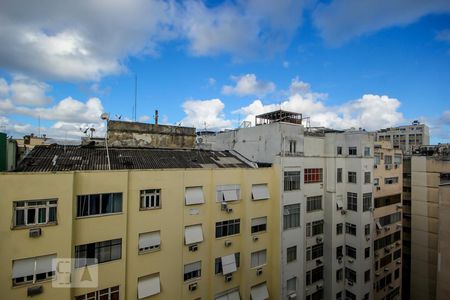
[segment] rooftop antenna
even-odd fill
[[[107,113],[102,113],[100,117],[102,120],[106,121],[106,125],[105,141],[107,157],[108,165],[109,170],[111,170],[111,166],[110,161],[109,152],[107,138],[108,140],[108,130],[109,114]]]

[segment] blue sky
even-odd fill
[[[298,111],[310,116],[312,125],[337,128],[362,127],[370,130],[403,124],[419,119],[431,126],[432,142],[450,142],[450,2],[442,0],[359,1],[355,0],[307,1],[149,1],[145,0],[125,1],[44,1],[37,3],[8,0],[0,4],[0,90],[0,130],[16,136],[38,131],[39,118],[42,132],[50,136],[76,138],[82,135],[80,128],[95,127],[100,135],[105,127],[99,119],[100,112],[109,112],[112,118],[132,119],[135,73],[138,85],[137,120],[151,122],[154,110],[158,108],[161,122],[212,129],[234,128],[243,120],[254,120],[254,115],[279,108]]]

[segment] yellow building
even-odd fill
[[[403,167],[402,163],[403,159],[401,150],[393,148],[389,142],[377,142],[374,147],[375,168],[374,169],[374,184],[375,188],[374,199],[375,203],[373,213],[376,229],[373,234],[374,246],[374,295],[373,299],[400,299],[401,294],[402,274],[402,206]]]
[[[21,163],[15,173],[0,173],[0,242],[0,283],[2,299],[27,299],[28,295],[34,294],[33,299],[222,299],[277,299],[280,289],[280,184],[279,167],[257,168],[231,152],[223,151],[141,149],[109,149],[110,165],[108,165],[105,149],[101,147],[57,146],[36,146]],[[76,258],[74,275],[90,264],[87,258],[98,259],[98,286],[89,288],[54,288],[55,274],[60,272],[50,261],[54,258]]]

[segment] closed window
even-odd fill
[[[160,278],[160,277],[159,273],[141,277],[138,278],[138,299],[142,299],[145,298],[161,293]]]
[[[380,164],[380,160],[381,160],[380,154],[375,154],[374,157],[374,163],[375,165],[379,165]]]
[[[284,205],[283,227],[286,231],[286,229],[295,228],[300,226],[300,204],[294,204],[290,205]]]
[[[337,183],[342,183],[342,168],[337,168]]]
[[[215,233],[216,238],[218,238],[231,235],[239,234],[240,232],[240,219],[236,219],[232,220],[227,220],[219,222],[216,222],[216,235]]]
[[[375,200],[375,208],[377,208],[394,204],[401,203],[401,196],[400,194],[396,194],[398,195],[394,195],[385,197],[377,197]]]
[[[121,259],[122,239],[113,239],[115,240],[110,240],[99,242],[81,245],[75,246],[75,267],[77,268],[98,263],[102,263],[115,260]]]
[[[348,245],[346,245],[346,255],[349,257],[356,259],[356,248],[352,247]]]
[[[350,281],[356,283],[356,272],[353,270],[349,268],[345,268],[345,278]]]
[[[348,192],[347,195],[347,208],[348,210],[357,211],[357,193]]]
[[[216,201],[219,202],[223,202],[236,201],[240,199],[240,185],[236,184],[230,184],[228,185],[221,185],[217,186],[216,191]]]
[[[304,170],[304,182],[305,184],[310,183],[315,183],[322,182],[323,180],[323,169],[321,168],[310,168]]]
[[[398,279],[400,275],[400,269],[396,269],[394,273],[394,279]]]
[[[366,236],[370,235],[370,229],[371,225],[370,224],[366,224],[365,227],[365,234]]]
[[[51,255],[41,256],[22,259],[14,260],[12,270],[12,281],[14,286],[24,284],[32,284],[38,282],[47,280],[53,278],[55,274],[55,270],[51,260],[56,259],[56,253]]]
[[[348,183],[355,183],[356,185],[357,181],[357,173],[355,172],[348,172]]]
[[[266,264],[266,262],[267,252],[266,249],[262,250],[251,253],[251,268],[259,267]]]
[[[102,194],[80,195],[77,198],[77,217],[98,215],[115,213],[122,212],[122,193],[109,193],[107,194]]]
[[[401,257],[401,249],[396,250],[393,254],[393,259],[397,259]]]
[[[382,238],[378,239],[374,241],[374,251],[376,251],[387,246],[400,240],[401,240],[401,233],[402,232],[399,231],[395,232]]]
[[[399,180],[398,181],[398,177],[388,177],[390,178],[385,178],[385,183],[386,185],[397,184]]]
[[[402,155],[400,154],[395,154],[394,157],[394,163],[398,165],[400,165],[402,162]]]
[[[342,258],[343,256],[343,246],[337,246],[336,249],[336,257],[338,258]]]
[[[287,259],[287,263],[291,262],[296,260],[297,256],[297,248],[296,246],[292,246],[292,247],[287,248],[286,255]]]
[[[356,236],[356,225],[354,224],[349,223],[345,223],[346,225],[346,233],[349,234]]]
[[[364,175],[364,183],[366,184],[370,184],[371,182],[371,173],[369,172],[365,172]]]
[[[297,277],[293,277],[287,280],[287,293],[290,294],[295,293],[297,288],[296,285],[297,281]]]
[[[372,206],[372,193],[364,193],[363,196],[363,211],[369,211]]]
[[[203,242],[203,236],[202,225],[200,224],[195,224],[197,225],[186,226],[185,229],[185,245],[190,245],[197,244]]]
[[[342,155],[342,148],[343,147],[339,146],[337,148],[337,155]]]
[[[308,247],[307,248],[307,261],[312,260],[319,258],[323,256],[323,243]]]
[[[156,209],[161,208],[161,189],[149,189],[145,190],[141,190],[140,193],[140,202],[141,200],[140,207],[142,209]]]
[[[384,216],[379,218],[379,222],[381,226],[387,226],[401,221],[401,212],[397,212],[392,214]]]
[[[382,268],[388,264],[392,262],[392,254],[389,254],[380,259],[380,268]]]
[[[370,280],[370,270],[366,270],[364,274],[365,282],[371,281]]]
[[[339,268],[341,269],[336,270],[336,281],[338,282],[343,280],[343,268]]]
[[[319,234],[323,234],[323,228],[324,220],[319,220],[317,221],[313,221],[312,224],[312,236],[319,235]]]
[[[385,155],[384,158],[384,163],[387,164],[392,164],[392,156],[390,155]]]
[[[343,233],[343,223],[340,223],[336,224],[336,235],[339,235]]]
[[[267,229],[267,217],[260,217],[258,218],[253,218],[251,221],[251,233],[265,232]]]
[[[90,292],[86,294],[78,296],[75,297],[75,300],[119,300],[119,286],[114,286],[116,287],[112,287],[100,290],[94,292]]]
[[[285,171],[284,174],[284,191],[300,190],[301,175],[301,172],[299,171]]]
[[[201,277],[201,261],[198,261],[196,262],[184,265],[184,281],[186,281],[197,278]]]
[[[290,140],[289,143],[289,152],[292,153],[296,153],[296,141],[294,140]]]
[[[239,288],[233,288],[233,289],[223,292],[216,294],[214,300],[233,300],[240,299]],[[202,298],[197,298],[194,300],[199,300]]]
[[[315,211],[317,210],[321,210],[322,208],[322,196],[315,196],[311,197],[307,197],[307,212]]]
[[[307,272],[307,285],[309,285],[321,280],[323,280],[323,265],[312,270]],[[309,277],[310,281],[309,283],[308,281],[308,273],[311,275]]]
[[[370,149],[372,148],[368,147],[364,147],[364,156],[366,157],[370,156]]]
[[[200,186],[196,186],[198,187],[186,187],[185,192],[185,204],[188,205],[202,204],[206,201],[204,199],[203,188]]]
[[[356,300],[356,295],[347,290],[345,290],[345,298],[348,300]]]
[[[161,244],[160,231],[153,231],[155,232],[151,232],[143,233],[139,234],[139,253],[143,253],[148,252],[160,250]]]
[[[357,155],[357,147],[349,147],[348,150],[348,155]]]
[[[14,211],[14,227],[26,226],[45,225],[52,224],[56,224],[57,220],[57,200],[53,199],[51,200],[21,201],[17,201],[13,203]]]
[[[365,258],[369,258],[370,256],[370,247],[366,247],[365,250]]]

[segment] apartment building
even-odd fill
[[[283,189],[280,195],[280,220],[283,220],[281,235],[281,283],[281,290],[278,299],[373,299],[372,284],[374,277],[372,270],[373,266],[372,233],[374,229],[373,212],[369,208],[373,207],[373,135],[362,130],[339,131],[324,129],[316,130],[310,129],[304,130],[302,114],[283,111],[277,111],[256,116],[256,126],[201,136],[202,146],[209,148],[234,150],[247,158],[260,164],[273,164],[279,166],[278,176],[283,179]],[[301,221],[293,226],[287,219],[292,213],[298,211]]]
[[[100,146],[38,146],[22,161],[15,172],[0,173],[0,210],[2,214],[0,221],[0,267],[1,299],[75,299],[221,299],[277,299],[280,288],[280,256],[281,240],[279,235],[281,220],[279,166],[258,168],[238,155],[227,151],[215,151],[171,149],[115,148],[106,149]],[[62,276],[52,259],[76,258],[70,277],[82,276],[88,267],[98,266],[98,283],[93,287],[56,288],[52,285]],[[299,222],[298,210],[292,205],[285,220],[288,227],[295,227]],[[290,261],[295,260],[295,253],[291,252]]]
[[[429,127],[425,124],[422,124],[418,121],[414,121],[411,125],[407,125],[382,129],[381,129],[376,132],[376,141],[386,141],[390,142],[394,149],[401,149],[405,155],[409,155],[416,149],[422,145],[429,145],[430,143]]]
[[[411,299],[447,299],[450,291],[448,286],[449,278],[449,232],[448,221],[450,217],[449,212],[449,190],[448,186],[450,175],[450,144],[434,146],[424,146],[417,150],[411,158],[411,280],[410,291]]]
[[[402,274],[402,190],[403,161],[402,152],[400,149],[394,149],[389,142],[376,142],[374,148],[374,185],[375,189],[374,196],[374,211],[375,229],[372,235],[374,242],[374,299],[400,299],[401,294]]]

